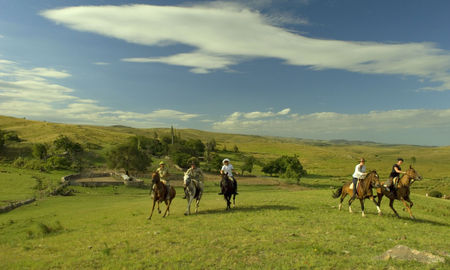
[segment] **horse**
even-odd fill
[[[406,208],[409,214],[411,219],[415,219],[411,211],[413,204],[409,197],[410,193],[410,186],[414,181],[422,179],[422,176],[414,169],[410,166],[404,175],[399,179],[397,190],[394,192],[388,192],[384,186],[377,188],[378,203],[381,204],[382,197],[385,196],[390,199],[389,205],[398,218],[401,218],[397,212],[393,207],[394,200],[398,200],[402,201]],[[407,201],[410,205],[408,207]]]
[[[167,191],[167,188],[165,184],[160,179],[160,175],[156,172],[152,174],[152,182],[153,186],[151,192],[153,192],[153,204],[150,216],[149,215],[148,220],[150,220],[153,214],[156,202],[158,203],[158,213],[161,213],[160,207],[160,203],[164,201],[167,206],[165,212],[163,216],[164,217],[168,216],[170,213],[169,211],[171,203],[176,194],[175,190],[171,185],[169,191]],[[167,192],[169,192],[169,198],[167,198]]]
[[[348,195],[352,196],[348,202],[349,206],[349,212],[352,213],[351,205],[354,199],[358,198],[360,201],[362,213],[362,216],[365,217],[364,206],[364,201],[367,197],[376,205],[377,209],[379,215],[381,215],[381,210],[379,206],[379,202],[377,203],[374,199],[373,193],[372,192],[372,188],[375,187],[377,188],[380,187],[379,176],[375,170],[369,172],[365,178],[360,180],[358,187],[353,187],[353,189],[349,188],[352,184],[351,181],[345,184],[334,192],[332,195],[333,198],[337,198],[341,195],[339,206],[339,210],[341,210],[344,198]],[[358,188],[357,196],[355,197],[353,196],[355,188]]]
[[[227,173],[223,174],[221,174],[222,178],[220,183],[221,189],[223,193],[224,199],[226,200],[227,204],[226,210],[232,209],[231,208],[231,198],[233,195],[233,207],[235,207],[236,188],[232,180],[230,180]]]
[[[198,213],[199,204],[202,196],[203,191],[203,187],[202,186],[197,180],[191,179],[189,175],[185,173],[184,176],[184,186],[187,188],[185,189],[186,197],[188,203],[186,211],[183,215],[190,215],[190,207],[193,200],[196,199],[196,204],[195,213]]]

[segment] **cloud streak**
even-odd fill
[[[337,69],[368,74],[384,74],[414,76],[439,85],[423,87],[429,90],[450,90],[450,53],[430,43],[387,43],[329,40],[307,37],[287,30],[278,25],[270,15],[266,15],[237,3],[215,2],[207,4],[186,6],[131,5],[121,6],[88,6],[70,7],[43,11],[41,15],[53,21],[78,31],[90,32],[127,41],[132,43],[151,46],[164,46],[172,44],[184,44],[193,47],[192,51],[161,57],[124,58],[123,61],[136,62],[155,62],[188,67],[195,73],[208,73],[216,70],[227,69],[241,62],[256,58],[272,58],[281,59],[285,64],[309,67],[314,70]]]
[[[371,112],[360,114],[347,114],[332,112],[320,112],[308,114],[298,114],[289,112],[284,114],[275,114],[271,112],[235,112],[227,116],[225,120],[212,123],[212,128],[217,131],[238,133],[271,135],[276,136],[288,136],[297,137],[330,139],[355,137],[355,134],[366,134],[369,139],[371,134],[383,134],[394,137],[398,133],[407,134],[410,132],[420,130],[450,130],[450,109],[436,110],[414,109],[408,110],[372,111]],[[429,142],[426,144],[431,144],[434,142]]]
[[[20,117],[24,116],[44,120],[106,125],[123,124],[138,127],[161,126],[168,126],[167,122],[178,121],[187,121],[199,117],[199,114],[187,113],[175,110],[167,109],[161,109],[146,113],[141,113],[117,110],[114,110],[106,106],[100,105],[97,101],[89,99],[81,99],[75,95],[75,90],[64,86],[54,81],[59,80],[72,76],[66,71],[41,67],[29,69],[24,69],[18,64],[10,60],[0,59],[0,114]]]

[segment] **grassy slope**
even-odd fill
[[[414,166],[426,179],[449,180],[448,171],[450,171],[450,146],[444,147],[426,147],[406,145],[385,145],[369,143],[359,145],[354,143],[342,144],[334,144],[329,142],[245,135],[216,133],[188,129],[176,130],[184,138],[193,138],[205,141],[211,138],[216,140],[220,148],[226,145],[229,150],[236,144],[242,153],[251,154],[265,161],[283,155],[290,155],[297,154],[308,173],[323,176],[350,176],[358,158],[362,156],[366,157],[368,169],[376,169],[383,178],[387,178],[392,165],[399,156],[406,159],[406,167],[414,156],[418,162]],[[137,129],[125,127],[110,127],[58,124],[26,120],[16,118],[0,116],[0,129],[16,131],[25,141],[21,144],[26,144],[38,142],[51,142],[61,134],[65,135],[84,144],[89,142],[101,145],[107,150],[109,146],[123,142],[126,138],[135,134],[153,137],[155,132],[160,136],[169,135],[170,129]],[[260,173],[260,168],[256,168],[256,173]]]

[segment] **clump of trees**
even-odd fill
[[[0,154],[2,153],[5,148],[7,143],[10,142],[20,142],[21,140],[17,134],[15,132],[9,131],[0,130]]]
[[[122,144],[115,147],[107,154],[107,158],[109,167],[117,169],[122,168],[127,171],[136,172],[146,172],[147,167],[151,165],[152,160],[150,156],[152,150],[150,147],[154,143],[151,139],[147,140],[143,137],[130,137],[127,142]]]
[[[13,166],[31,169],[36,169],[44,171],[56,169],[68,169],[80,171],[85,167],[86,163],[84,157],[84,153],[85,151],[81,144],[75,142],[68,137],[61,135],[50,144],[41,143],[37,143],[32,146],[32,158],[28,158],[20,156],[13,162]]]
[[[297,155],[289,156],[284,155],[279,158],[275,160],[269,162],[263,166],[262,171],[267,174],[271,175],[278,175],[278,176],[290,179],[295,179],[299,183],[301,177],[307,174],[306,170],[303,169],[303,167],[298,158]]]
[[[205,146],[201,140],[197,140],[191,139],[185,140],[178,136],[168,137],[170,136],[165,136],[160,139],[155,136],[152,138],[141,136],[135,136],[137,137],[132,137],[125,143],[117,146],[110,150],[107,155],[107,160],[110,167],[118,169],[121,168],[127,171],[134,172],[145,172],[152,162],[151,156],[155,156],[159,157],[169,155],[175,164],[183,168],[189,167],[189,160],[194,157],[197,158],[201,157],[205,152]]]

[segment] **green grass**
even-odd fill
[[[72,197],[51,197],[0,216],[0,269],[38,269],[59,268],[82,269],[137,269],[141,268],[160,269],[297,269],[302,268],[335,269],[380,269],[392,267],[396,269],[445,269],[450,267],[449,259],[443,264],[429,266],[416,262],[388,261],[378,261],[375,257],[398,244],[440,255],[449,254],[448,235],[450,202],[413,194],[412,199],[415,203],[413,211],[418,220],[411,221],[397,201],[395,205],[402,218],[395,218],[384,200],[382,207],[385,216],[377,217],[375,208],[371,202],[366,203],[366,218],[362,218],[359,213],[352,214],[337,210],[338,200],[331,198],[329,189],[299,189],[295,186],[241,185],[236,208],[227,212],[222,198],[216,194],[218,188],[216,183],[208,182],[199,213],[187,217],[183,215],[187,203],[180,198],[182,191],[177,187],[178,197],[174,200],[170,217],[163,219],[156,211],[151,221],[146,221],[151,205],[147,190],[122,187],[77,188],[77,195]],[[355,204],[353,210],[359,210],[359,204]]]
[[[309,175],[301,179],[301,186],[292,185],[295,181],[270,178],[259,178],[259,184],[240,184],[236,210],[225,212],[225,203],[218,193],[217,181],[207,183],[199,214],[186,217],[182,215],[187,203],[181,199],[182,190],[177,188],[178,197],[174,201],[170,217],[164,219],[155,212],[152,222],[146,221],[151,205],[148,190],[124,187],[83,188],[74,186],[76,196],[69,197],[45,197],[36,188],[38,178],[48,190],[57,185],[61,177],[71,172],[41,172],[14,168],[4,163],[0,165],[0,206],[15,201],[37,196],[40,200],[0,216],[0,269],[47,269],[51,268],[74,269],[244,269],[367,269],[446,269],[450,268],[448,236],[450,205],[448,200],[425,197],[426,193],[436,189],[444,194],[450,194],[450,147],[426,147],[406,145],[385,145],[369,143],[345,143],[214,133],[189,129],[177,130],[184,138],[207,140],[214,137],[220,150],[225,145],[230,151],[235,144],[244,155],[253,155],[264,162],[281,156],[297,154]],[[417,220],[411,221],[398,200],[394,205],[403,218],[397,219],[389,209],[387,199],[381,204],[385,216],[377,217],[375,207],[370,201],[366,202],[366,218],[362,218],[360,213],[349,214],[345,206],[342,212],[337,211],[338,199],[331,199],[331,190],[349,181],[357,160],[361,156],[366,157],[368,169],[376,169],[382,180],[386,179],[398,155],[406,159],[405,168],[414,156],[417,161],[414,166],[424,179],[412,185],[413,212]],[[50,143],[60,135],[65,135],[83,144],[92,143],[100,145],[102,149],[93,152],[97,166],[103,166],[102,157],[111,146],[122,142],[134,135],[153,136],[156,131],[159,136],[169,135],[170,129],[136,129],[124,127],[103,127],[47,123],[0,116],[0,129],[15,131],[24,142],[10,144],[2,156],[29,154],[29,145],[38,142]],[[374,258],[398,244],[448,257],[444,264],[426,265],[417,262],[379,261]],[[221,151],[220,156],[229,157],[238,171],[241,165],[240,154]],[[261,167],[256,165],[252,174],[261,175]],[[353,211],[361,209],[356,201]]]
[[[37,170],[18,169],[6,164],[0,164],[0,206],[8,204],[12,202],[28,199],[34,197],[40,198],[47,192],[53,189],[60,184],[61,177],[70,173],[66,171],[46,172],[35,171]],[[38,186],[38,179],[42,181],[41,186]]]

